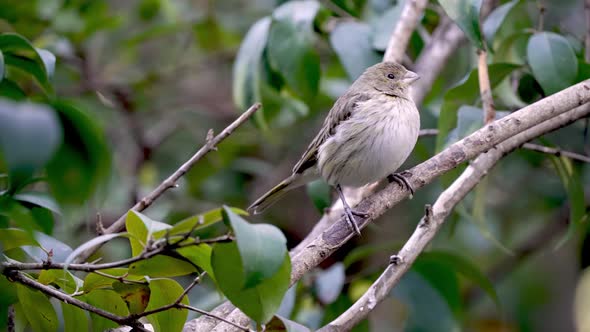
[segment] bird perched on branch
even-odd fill
[[[366,218],[366,213],[354,210],[347,203],[342,190],[342,186],[359,187],[382,179],[386,177],[413,192],[412,188],[404,177],[394,173],[408,157],[415,146],[419,133],[420,119],[418,110],[410,95],[409,86],[420,77],[395,62],[382,62],[367,69],[334,104],[318,133],[293,169],[292,174],[253,203],[248,209],[252,214],[258,214],[277,201],[287,192],[321,177],[336,189],[343,204],[345,217],[355,233],[361,234],[354,216]]]

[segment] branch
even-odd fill
[[[417,228],[397,255],[392,256],[391,263],[363,296],[341,315],[325,327],[322,328],[317,332],[347,331],[367,317],[377,304],[387,297],[392,289],[409,269],[418,256],[432,240],[454,208],[488,173],[488,172],[501,158],[527,141],[550,131],[555,130],[576,120],[590,114],[590,105],[584,105],[557,117],[544,122],[512,137],[499,144],[494,148],[476,158],[467,168],[439,197],[435,203],[419,223]]]
[[[484,119],[483,123],[487,124],[491,122],[495,119],[495,108],[489,78],[487,62],[487,51],[483,50],[478,50],[478,76],[481,99],[482,99]]]
[[[384,61],[402,62],[410,37],[418,24],[428,1],[426,0],[407,0],[403,8],[398,22],[395,26],[393,33],[389,40],[384,57]]]
[[[177,181],[185,174],[202,158],[211,151],[216,149],[216,146],[226,138],[233,133],[233,131],[248,120],[256,111],[260,109],[262,105],[257,103],[252,106],[219,134],[206,142],[194,155],[150,193],[139,201],[130,209],[139,212],[143,211],[165,192],[169,189],[177,187]],[[126,213],[110,226],[104,230],[104,234],[110,234],[120,232],[124,227]],[[97,246],[86,251],[79,256],[77,261],[84,261],[97,250],[101,246]]]

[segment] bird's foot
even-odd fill
[[[348,206],[344,206],[344,214],[349,225],[356,235],[361,235],[360,230],[355,217],[356,216],[363,218],[369,217],[368,216],[368,214],[358,211],[352,209]]]
[[[403,188],[408,190],[410,193],[410,199],[412,199],[414,194],[414,190],[413,188],[404,176],[399,173],[395,173],[387,176],[389,183],[395,182]]]

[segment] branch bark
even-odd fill
[[[393,33],[388,42],[384,57],[384,61],[402,62],[410,38],[421,18],[424,10],[428,2],[427,0],[407,0],[403,8],[398,22],[395,26]]]
[[[150,206],[158,198],[169,189],[177,187],[177,181],[183,176],[200,160],[211,151],[216,150],[216,146],[233,133],[233,131],[244,123],[257,111],[263,106],[259,102],[252,106],[219,134],[211,139],[207,139],[206,143],[187,161],[159,185],[150,193],[134,205],[130,210],[141,212]],[[104,230],[104,234],[110,234],[119,232],[124,228],[126,213],[110,226]],[[86,251],[80,254],[77,259],[78,262],[83,262],[97,250],[101,246],[97,246]]]
[[[393,256],[392,262],[359,300],[341,315],[325,327],[321,328],[318,332],[326,332],[347,331],[367,317],[377,304],[387,297],[392,288],[398,283],[401,278],[409,269],[418,256],[432,240],[448,216],[459,202],[487,175],[489,170],[504,156],[528,141],[543,134],[561,127],[590,114],[590,105],[583,105],[554,118],[549,119],[542,123],[507,139],[474,160],[460,176],[441,194],[432,207],[431,213],[422,218],[414,232],[398,254]]]

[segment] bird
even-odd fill
[[[420,126],[420,117],[418,109],[411,97],[410,87],[420,77],[399,63],[386,61],[374,65],[368,68],[355,80],[344,94],[336,100],[319,131],[292,170],[292,174],[259,198],[247,210],[252,214],[259,214],[280,199],[289,191],[317,179],[322,178],[336,190],[344,208],[344,215],[353,232],[359,235],[360,231],[355,217],[366,218],[368,214],[351,208],[345,198],[341,187],[360,187],[387,178],[406,188],[413,194],[413,189],[403,175],[394,173],[410,155],[418,139]]]

